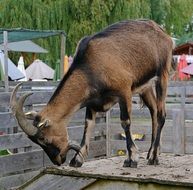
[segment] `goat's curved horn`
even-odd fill
[[[70,141],[68,145],[68,150],[72,150],[71,149],[76,151],[78,154],[80,151],[81,147],[77,144],[73,142]]]
[[[70,144],[69,147],[69,151],[70,149],[74,150],[78,153],[80,150],[80,146],[75,144]]]
[[[84,157],[80,150],[82,148],[80,146],[74,143],[70,142],[68,146],[68,150],[72,150],[76,151],[77,154],[81,157],[82,157],[83,161],[84,159]]]
[[[17,101],[16,94],[18,89],[22,84],[23,83],[18,83],[20,84],[17,84],[13,91],[11,95],[10,102],[11,107],[13,114],[14,114],[19,125],[26,134],[30,136],[35,136],[33,135],[37,134],[38,130],[37,128],[27,121],[26,116],[25,118],[25,113],[23,111],[23,105],[27,97],[31,95],[33,93],[28,93],[24,95]]]

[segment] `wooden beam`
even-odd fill
[[[65,52],[65,48],[66,38],[64,33],[63,33],[59,36],[61,36],[61,48],[60,57],[61,55],[60,64],[60,78],[61,80],[64,74],[64,64]]]
[[[184,125],[185,127],[184,122],[184,114],[181,109],[174,109],[173,112],[173,153],[177,155],[184,154],[185,152],[185,132]]]
[[[4,72],[5,72],[4,76],[5,88],[5,92],[8,92],[9,90],[8,75],[8,32],[6,31],[3,32],[4,38]]]

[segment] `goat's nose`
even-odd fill
[[[62,164],[62,159],[60,155],[61,154],[58,154],[55,159],[54,163],[59,166]]]
[[[63,164],[66,160],[66,156],[62,157],[61,156],[61,161]]]

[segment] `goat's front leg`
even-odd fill
[[[86,112],[85,125],[84,132],[81,144],[81,148],[79,154],[75,154],[75,156],[73,158],[70,163],[70,166],[75,167],[81,167],[85,159],[87,158],[89,149],[89,145],[90,139],[92,132],[93,129],[95,125],[96,112],[90,109],[91,108],[86,108]]]
[[[131,112],[131,96],[127,95],[128,96],[120,100],[120,108],[121,114],[120,116],[121,120],[121,124],[125,132],[126,137],[126,141],[128,153],[128,157],[124,162],[123,168],[124,167],[129,167],[136,168],[139,157],[137,148],[132,138],[132,134],[130,129],[130,125],[131,121],[130,122]]]

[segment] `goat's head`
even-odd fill
[[[67,129],[64,125],[63,120],[60,122],[48,119],[49,118],[44,118],[44,116],[39,113],[34,112],[34,111],[26,113],[23,112],[23,105],[27,97],[31,95],[33,93],[29,93],[22,96],[17,100],[16,95],[18,89],[21,85],[23,83],[19,83],[14,89],[11,96],[10,103],[13,114],[14,114],[19,125],[32,141],[41,146],[48,156],[53,163],[57,165],[60,165],[65,162],[67,153],[70,149],[72,149],[79,153],[80,147],[77,145],[69,142],[68,140],[68,136]],[[29,119],[33,120],[33,123],[27,120]]]

